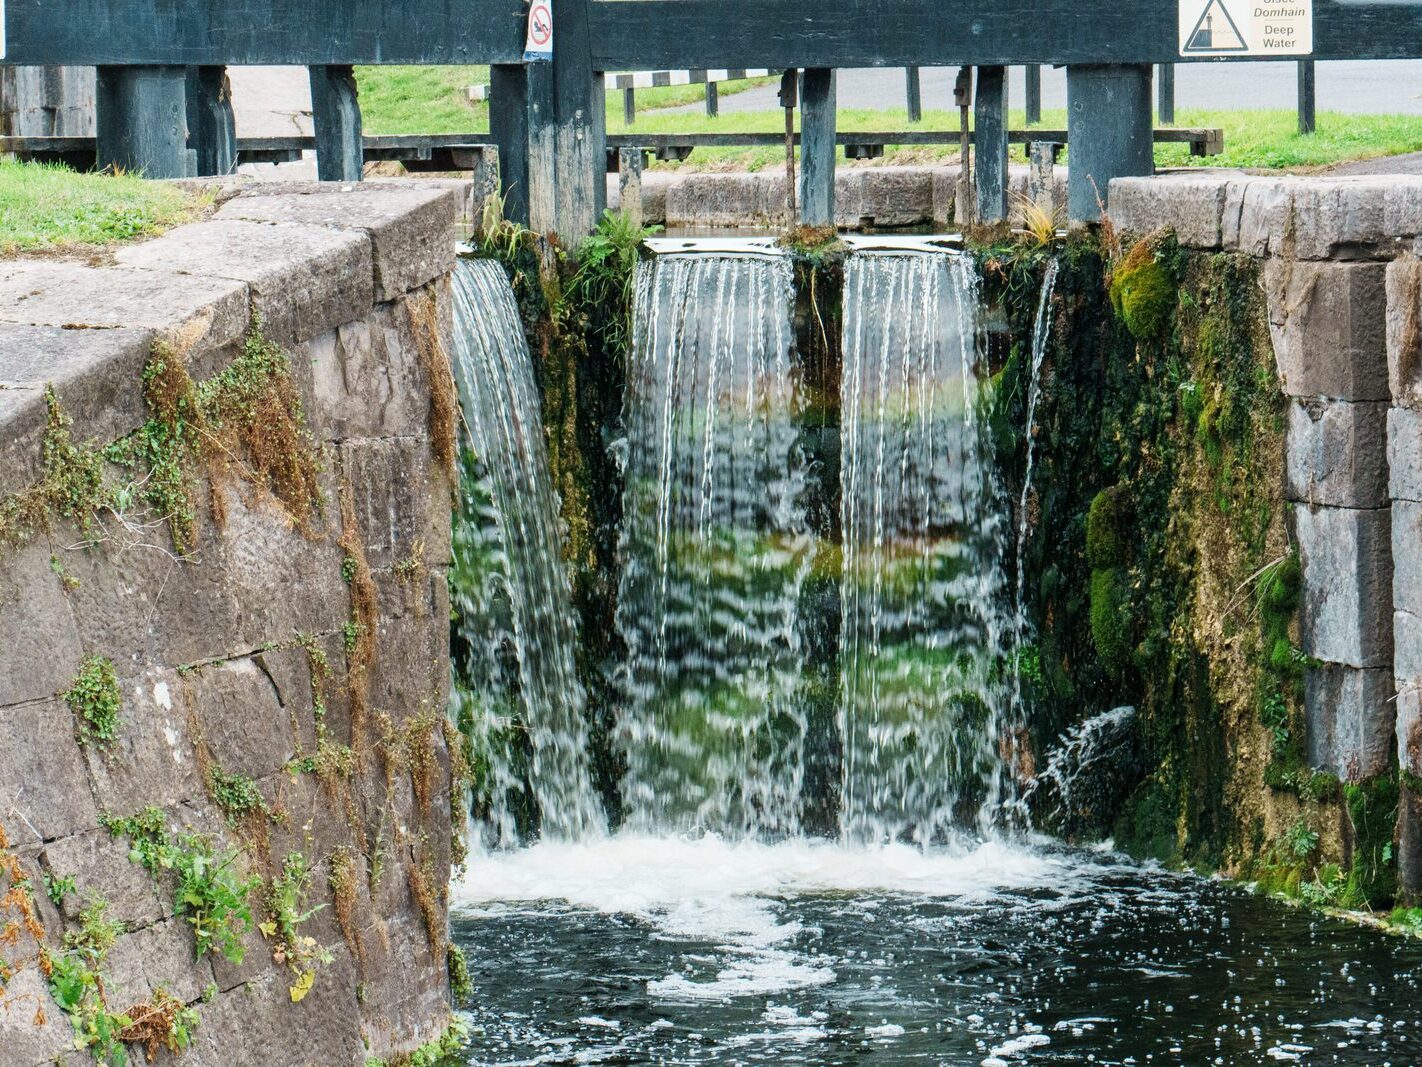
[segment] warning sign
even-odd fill
[[[524,61],[552,60],[553,25],[551,11],[552,0],[535,0],[529,11],[527,26]]]
[[[1306,56],[1312,54],[1312,0],[1179,0],[1180,55],[1185,56],[1266,56],[1291,57]]]

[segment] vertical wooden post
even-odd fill
[[[309,66],[318,179],[322,181],[356,182],[361,180],[363,171],[363,143],[357,87],[352,66],[347,65]]]
[[[1076,65],[1067,67],[1069,167],[1069,216],[1072,221],[1099,221],[1111,178],[1148,175],[1154,172],[1150,65]]]
[[[187,176],[186,72],[183,66],[104,66],[97,69],[96,104],[97,161],[100,167],[114,167],[143,174],[150,178],[175,178]]]
[[[995,222],[1007,217],[1008,183],[1008,101],[1006,68],[1001,66],[983,66],[977,68],[976,83],[974,141],[975,182],[977,191],[977,221],[983,223]]]
[[[834,195],[836,142],[836,79],[834,70],[827,68],[808,68],[803,72],[801,110],[800,221],[807,226],[833,226],[835,221]]]
[[[235,172],[237,161],[235,124],[229,80],[224,66],[196,66],[187,68],[186,83],[186,106],[189,144],[195,155],[196,174],[200,176],[227,175]]]
[[[1316,98],[1315,61],[1311,59],[1298,61],[1298,129],[1300,134],[1305,135],[1312,134],[1316,127]]]
[[[554,163],[550,173],[555,176],[555,210],[554,229],[567,247],[573,248],[595,229],[606,205],[606,123],[605,82],[603,72],[593,70],[588,20],[588,0],[560,0],[554,7],[554,41],[552,101]]]
[[[959,110],[960,124],[959,146],[960,150],[960,172],[955,194],[954,219],[958,226],[963,227],[973,224],[974,200],[970,175],[971,139],[969,111],[972,105],[972,67],[964,66],[959,69],[955,80],[954,101]]]
[[[1038,208],[1054,219],[1057,215],[1056,184],[1054,167],[1061,145],[1055,142],[1035,141],[1030,144],[1030,164],[1028,186],[1028,198]]]
[[[643,219],[641,192],[643,164],[643,152],[641,148],[619,148],[618,163],[620,210],[623,216],[634,226],[641,228]]]
[[[922,115],[920,67],[915,66],[905,67],[906,95],[906,105],[908,122],[915,123],[921,121]]]
[[[635,89],[631,87],[623,89],[623,113],[624,125],[629,127],[635,123],[636,114]]]
[[[489,110],[491,139],[497,147],[499,166],[499,194],[502,198],[504,218],[524,226],[529,226],[529,148],[527,67],[521,65],[493,65],[490,69],[490,105]]]
[[[1029,126],[1041,122],[1041,67],[1035,64],[1031,64],[1025,67],[1025,101],[1026,121]]]
[[[784,113],[785,165],[786,174],[785,187],[787,225],[793,225],[797,216],[796,206],[794,113],[799,101],[799,71],[795,67],[782,72],[778,101]]]
[[[708,80],[705,87],[705,110],[708,117],[714,118],[719,116],[719,91],[717,82]]]
[[[1159,76],[1157,91],[1157,107],[1159,123],[1166,125],[1172,125],[1175,121],[1175,66],[1171,63],[1161,63],[1158,68]]]
[[[92,137],[95,133],[95,71],[93,67],[63,66],[0,65],[0,136],[34,137],[47,136]]]

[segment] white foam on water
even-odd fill
[[[800,923],[784,920],[778,898],[811,893],[907,893],[976,903],[991,900],[1005,890],[1050,886],[1060,891],[1079,868],[1064,859],[998,840],[930,851],[903,844],[859,846],[801,839],[772,844],[724,839],[716,835],[671,837],[627,834],[581,842],[542,842],[525,849],[473,855],[462,880],[451,887],[451,908],[465,916],[485,916],[504,910],[524,910],[532,902],[557,902],[602,913],[631,915],[649,924],[660,937],[713,944],[723,953],[710,968],[704,957],[685,957],[685,969],[647,982],[650,995],[670,1001],[703,1001],[767,995],[828,984],[837,977],[823,959],[798,952],[788,945],[801,931]],[[805,1039],[817,1020],[797,1019]]]

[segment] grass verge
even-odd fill
[[[59,250],[96,247],[153,234],[188,220],[201,208],[202,198],[172,184],[147,181],[133,175],[79,174],[63,166],[0,160],[0,256],[35,250]]]

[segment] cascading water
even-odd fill
[[[627,647],[619,737],[628,762],[622,793],[630,826],[637,829],[793,832],[798,825],[805,716],[799,693],[804,665],[797,629],[797,602],[809,563],[810,540],[803,499],[807,474],[793,418],[801,399],[792,362],[792,270],[785,254],[661,254],[639,265],[624,421],[627,434],[622,559],[617,625]]]
[[[1036,311],[1031,352],[1025,433],[1025,462],[1023,483],[1017,511],[1013,627],[1013,647],[1018,661],[1012,673],[1013,684],[1012,705],[1015,716],[1020,719],[1022,712],[1021,655],[1030,623],[1025,596],[1025,554],[1030,525],[1030,506],[1035,448],[1034,435],[1036,412],[1041,392],[1041,370],[1051,330],[1052,316],[1052,302],[1059,266],[1055,258],[1048,262],[1043,279]]]
[[[456,658],[461,664],[455,688],[465,702],[483,771],[489,829],[494,842],[514,842],[522,794],[530,793],[542,836],[566,839],[600,834],[606,824],[587,769],[586,693],[575,669],[576,629],[562,552],[557,498],[551,483],[537,387],[518,309],[505,270],[494,260],[460,258],[453,276],[454,320],[453,369],[461,401],[466,451],[463,513],[457,526],[454,594],[460,619]]]
[[[845,282],[841,516],[843,533],[840,728],[843,747],[842,831],[852,839],[912,839],[924,844],[942,838],[972,814],[989,823],[1003,789],[999,733],[1003,694],[995,675],[1007,630],[1000,565],[1005,524],[994,493],[978,416],[977,279],[968,257],[944,251],[860,251],[848,257]]]

